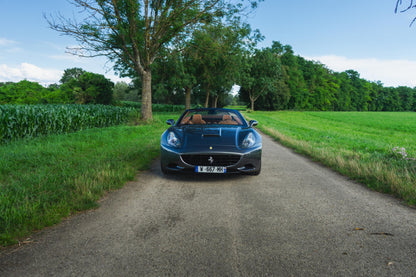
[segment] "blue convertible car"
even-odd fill
[[[236,110],[229,109],[207,108],[205,109],[191,109],[184,112],[176,123],[173,119],[168,119],[167,124],[172,125],[162,134],[161,141],[161,168],[163,173],[178,172],[215,173],[219,174],[228,173],[244,173],[254,175],[258,175],[261,170],[261,162],[262,146],[261,135],[252,127],[257,125],[257,122],[253,120],[247,123],[243,116]]]

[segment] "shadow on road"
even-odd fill
[[[183,173],[163,174],[160,170],[156,172],[153,172],[160,177],[168,180],[172,180],[186,182],[206,182],[211,183],[216,182],[220,182],[228,180],[232,181],[241,180],[245,180],[248,178],[253,178],[253,176],[236,174],[207,174],[187,173]]]

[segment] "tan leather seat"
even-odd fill
[[[220,124],[229,125],[238,125],[238,123],[232,119],[231,115],[224,115],[222,121],[218,123]]]
[[[202,118],[201,114],[194,114],[191,121],[191,124],[197,125],[201,125],[206,124],[206,123]]]

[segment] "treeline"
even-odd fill
[[[237,32],[233,29],[220,29],[207,34],[200,32],[202,38],[192,40],[193,45],[205,45],[203,49],[191,45],[182,51],[171,49],[169,54],[153,65],[152,104],[169,105],[163,106],[162,111],[176,110],[170,105],[181,105],[180,109],[196,106],[212,107],[230,105],[245,105],[254,110],[302,110],[325,111],[416,111],[416,89],[404,86],[396,87],[386,87],[380,82],[372,82],[361,78],[359,73],[353,70],[334,72],[319,62],[308,60],[295,54],[291,46],[275,42],[269,47],[259,49],[242,46]],[[0,104],[119,104],[121,100],[136,103],[141,102],[141,81],[137,78],[130,84],[122,82],[115,84],[102,75],[84,71],[78,67],[65,70],[59,84],[53,84],[46,88],[37,83],[24,80],[17,83],[0,83]],[[233,83],[242,86],[239,93],[235,98],[230,94]],[[231,37],[227,43],[215,44],[219,37]],[[208,48],[209,43],[215,45]]]
[[[107,79],[103,75],[84,71],[83,69],[77,68],[73,68],[65,70],[59,84],[53,84],[45,87],[36,82],[32,82],[27,80],[23,80],[17,83],[11,82],[0,83],[0,105],[3,104],[99,104],[108,105],[114,102],[114,83]]]
[[[242,86],[240,94],[240,99],[249,103],[254,102],[254,108],[260,110],[302,110],[325,111],[416,111],[416,89],[403,86],[399,87],[384,87],[381,82],[373,82],[360,78],[360,74],[352,69],[340,73],[332,71],[319,62],[308,60],[300,56],[295,55],[291,46],[282,44],[278,42],[274,42],[271,48],[265,48],[257,51],[247,59],[251,65],[246,80],[242,79]],[[247,80],[254,75],[255,80]],[[264,59],[265,55],[268,59],[266,63]],[[250,72],[253,67],[256,72]],[[269,68],[275,68],[272,72]]]
[[[334,72],[319,62],[308,60],[295,54],[290,45],[283,45],[279,42],[273,42],[272,46],[261,49],[247,47],[240,44],[241,37],[232,37],[237,32],[225,32],[223,27],[211,32],[200,31],[205,37],[199,41],[196,37],[193,42],[182,51],[174,50],[163,59],[155,63],[153,73],[154,81],[152,87],[154,103],[162,103],[177,104],[190,103],[207,107],[213,107],[234,104],[243,104],[254,110],[300,110],[323,111],[416,111],[416,89],[403,86],[399,87],[386,87],[380,82],[372,82],[361,78],[359,73],[353,70],[348,70],[344,72]],[[240,92],[236,99],[229,94],[233,83],[241,86]],[[224,42],[224,37],[234,38]],[[194,47],[194,45],[203,45],[204,47]]]

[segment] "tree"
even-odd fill
[[[246,56],[243,75],[241,79],[241,86],[243,91],[247,92],[251,105],[251,109],[254,110],[254,102],[260,97],[265,95],[270,92],[276,92],[280,89],[284,88],[285,93],[286,91],[285,86],[279,81],[282,75],[281,62],[277,52],[272,48],[265,48],[263,49],[256,49],[253,54]]]
[[[183,45],[177,45],[172,49],[165,49],[166,54],[154,64],[154,79],[156,84],[155,96],[159,101],[162,100],[166,103],[175,104],[183,100],[182,96],[185,95],[185,108],[188,109],[191,107],[191,95],[193,88],[197,83],[195,70],[196,66],[194,63],[195,61],[191,54],[191,49],[188,44]]]
[[[71,68],[69,69],[65,69],[64,73],[60,80],[61,83],[63,84],[68,82],[73,79],[74,79],[78,80],[83,73],[86,71],[80,68]]]
[[[400,99],[401,106],[401,110],[404,111],[412,111],[414,101],[415,93],[414,95],[414,90],[408,87],[401,86],[396,89],[398,91]]]
[[[142,79],[142,104],[141,115],[143,120],[152,120],[152,94],[151,90],[152,70],[152,64],[159,56],[160,50],[171,43],[173,39],[179,39],[188,35],[199,23],[210,21],[214,18],[224,16],[226,12],[235,13],[242,10],[241,2],[247,2],[255,7],[256,1],[243,0],[237,1],[238,5],[224,0],[180,0],[174,1],[164,0],[72,0],[72,4],[86,12],[86,17],[80,22],[66,18],[60,14],[57,18],[47,19],[51,28],[66,35],[74,37],[82,45],[77,49],[72,49],[73,53],[82,56],[95,56],[102,55],[133,72]]]
[[[416,7],[416,3],[414,3],[414,0],[410,0],[406,2],[408,2],[408,5],[404,5],[404,9],[400,10],[400,13],[406,12],[410,10],[411,9]],[[395,14],[396,13],[399,11],[399,7],[403,5],[403,0],[396,0]],[[410,26],[416,21],[416,17],[411,21]]]
[[[351,83],[351,81],[347,73],[346,72],[342,72],[340,73],[335,73],[335,76],[337,80],[339,85],[339,89],[337,93],[337,100],[335,104],[334,109],[336,111],[348,111],[352,110],[351,104],[351,100],[352,92],[354,89]]]
[[[113,91],[113,96],[114,100],[121,101],[125,100],[125,95],[130,93],[130,87],[126,82],[122,81],[121,82],[117,82],[114,86]]]
[[[367,111],[368,109],[368,103],[371,99],[369,97],[369,92],[366,88],[365,84],[368,82],[360,78],[360,74],[356,71],[352,70],[346,70],[345,72],[347,75],[349,79],[350,83],[352,87],[351,94],[351,105],[353,110],[356,111]]]
[[[238,78],[245,44],[245,39],[250,40],[251,28],[247,25],[240,25],[239,22],[232,22],[228,24],[221,23],[206,25],[195,31],[188,47],[191,56],[193,60],[193,64],[196,68],[196,75],[199,83],[205,93],[205,107],[209,107],[209,100],[212,99],[211,106],[216,107],[218,103],[218,99],[222,97],[225,93],[230,91],[232,86]]]
[[[27,80],[23,80],[17,83],[8,83],[0,87],[0,104],[40,104],[47,103],[46,96],[48,94],[48,90],[36,82],[32,82]]]
[[[309,98],[304,96],[307,94],[307,89],[305,81],[303,78],[303,73],[299,65],[299,57],[294,55],[294,51],[290,45],[283,45],[279,42],[274,41],[272,45],[273,51],[279,54],[282,65],[282,72],[284,83],[287,86],[289,99],[287,105],[284,106],[284,108],[293,109],[302,109],[302,104],[305,99]]]
[[[73,95],[72,97],[76,103],[83,104],[102,104],[107,105],[112,103],[113,97],[113,91],[114,83],[107,79],[102,75],[89,72],[85,72],[77,79],[73,78],[61,86],[61,90],[68,95]]]

